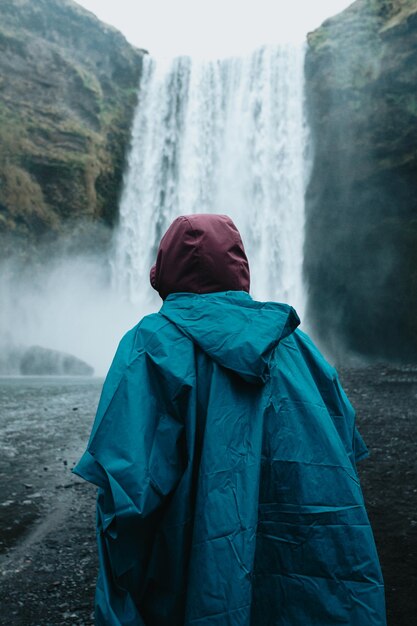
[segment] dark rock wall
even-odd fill
[[[417,358],[417,1],[358,0],[345,11],[324,23],[321,28],[309,34],[306,61],[306,97],[314,150],[312,174],[306,197],[306,234],[304,271],[309,290],[309,315],[322,344],[339,359],[348,351],[376,359],[413,360]]]
[[[35,240],[44,233],[60,233],[73,223],[98,221],[111,226],[115,222],[126,149],[129,141],[131,121],[137,100],[137,91],[144,51],[133,48],[118,31],[102,23],[93,15],[71,0],[1,0],[0,7],[0,233],[6,234],[5,242],[13,234],[24,240]]]

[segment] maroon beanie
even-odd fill
[[[248,262],[239,232],[229,216],[216,214],[193,214],[176,218],[161,239],[156,260],[150,271],[151,286],[158,291],[163,300],[171,293],[181,292],[204,293],[232,290],[242,290],[249,293],[250,277]]]

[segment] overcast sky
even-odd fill
[[[323,20],[339,12],[351,4],[351,0],[167,0],[77,0],[80,4],[94,13],[103,21],[114,26],[124,33],[127,39],[136,46],[147,49],[154,56],[170,56],[182,54],[211,57],[242,53],[265,43],[275,43],[287,40],[303,40],[307,32],[319,26]]]

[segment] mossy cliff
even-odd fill
[[[133,48],[118,31],[102,23],[92,14],[70,0],[1,0],[0,7],[0,233],[16,234],[23,240],[35,240],[44,233],[63,232],[67,226],[79,221],[102,222],[111,226],[117,215],[117,205],[131,121],[137,98],[137,90],[144,51]]]
[[[322,343],[336,355],[341,348],[378,359],[413,360],[417,359],[417,0],[357,0],[347,10],[326,22],[317,30],[309,34],[306,61],[306,97],[314,151],[312,175],[306,196],[306,215],[305,274],[309,288],[309,316]]]

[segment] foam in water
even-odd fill
[[[129,159],[120,209],[120,224],[115,236],[113,267],[113,281],[118,290],[135,302],[156,302],[148,281],[149,269],[154,261],[160,237],[175,217],[182,214],[211,212],[229,214],[241,232],[250,263],[252,280],[251,293],[255,298],[289,302],[302,314],[304,307],[302,272],[304,213],[304,193],[307,175],[306,160],[307,133],[303,105],[303,45],[264,46],[246,57],[207,61],[194,61],[189,57],[179,57],[161,64],[150,56],[145,59],[140,87],[138,106],[134,121]]]

